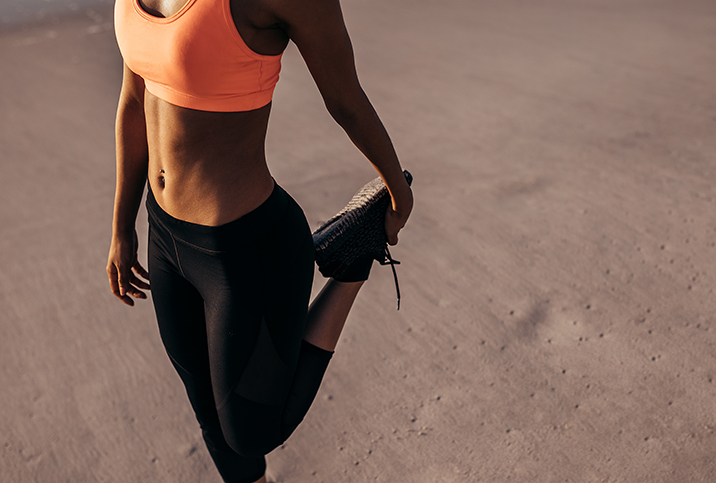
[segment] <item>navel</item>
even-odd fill
[[[159,172],[160,173],[158,179],[160,187],[163,188],[165,187],[165,176],[164,178],[165,171],[162,169],[160,169]]]

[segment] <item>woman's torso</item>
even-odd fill
[[[264,146],[271,104],[254,110],[241,112],[214,112],[189,109],[171,104],[145,91],[145,112],[149,153],[148,177],[155,199],[164,210],[176,218],[204,225],[216,226],[234,220],[258,207],[270,194],[273,188],[273,181],[266,164]],[[262,8],[261,0],[222,0],[231,2],[231,13],[238,31],[248,47],[259,54],[279,55],[288,43],[288,37],[276,24],[271,15]],[[139,0],[141,7],[148,13],[157,17],[170,17],[181,9],[188,0]]]

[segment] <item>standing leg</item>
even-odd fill
[[[152,285],[152,297],[163,343],[172,363],[184,384],[191,404],[201,428],[207,448],[221,476],[226,482],[239,483],[253,483],[265,473],[265,458],[247,458],[236,453],[227,444],[221,428],[214,398],[210,373],[203,299],[195,288],[184,277],[175,259],[176,254],[171,236],[158,222],[150,224],[149,259],[150,281]]]

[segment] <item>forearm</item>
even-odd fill
[[[146,124],[142,105],[138,102],[127,101],[120,99],[116,122],[116,185],[113,221],[113,234],[126,236],[133,232],[147,177],[148,163],[148,153],[146,133]]]
[[[386,184],[393,200],[393,209],[397,211],[409,211],[412,207],[412,194],[403,174],[396,152],[388,134],[372,105],[363,91],[358,87],[350,100],[347,96],[344,100],[326,101],[326,105],[334,120],[341,126],[352,141],[373,165]]]

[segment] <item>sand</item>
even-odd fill
[[[710,1],[520,0],[344,0],[344,14],[353,39],[361,81],[390,132],[405,167],[415,175],[416,209],[395,250],[404,302],[396,313],[391,270],[378,266],[357,301],[317,400],[304,422],[286,444],[269,455],[269,475],[274,482],[583,482],[668,483],[716,481],[716,298],[713,291],[716,274],[716,4]],[[110,234],[114,183],[113,122],[122,66],[112,31],[110,6],[73,12],[0,31],[0,198],[0,429],[2,482],[219,482],[179,380],[162,349],[150,301],[127,308],[110,294],[104,270]],[[273,109],[267,148],[273,175],[301,203],[314,227],[338,210],[374,173],[328,115],[295,47],[287,51]],[[138,227],[145,259],[146,213],[141,210]]]

